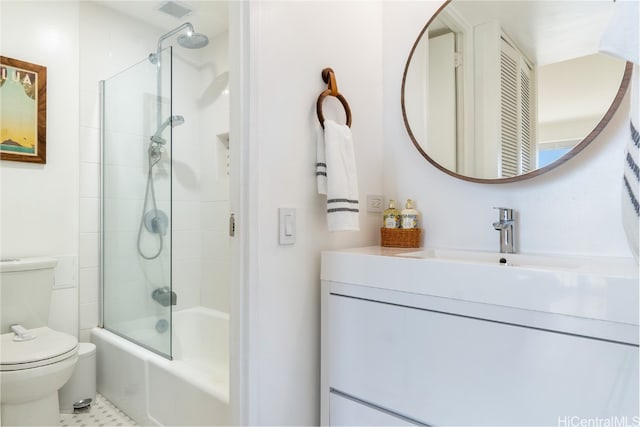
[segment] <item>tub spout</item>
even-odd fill
[[[177,294],[169,289],[171,288],[164,286],[166,287],[156,288],[152,293],[152,299],[153,299],[163,306],[166,307],[177,304]]]

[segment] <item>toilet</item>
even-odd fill
[[[0,261],[0,331],[1,335],[0,350],[0,425],[25,426],[30,425],[49,426],[58,424],[58,390],[70,379],[78,358],[78,341],[74,336],[48,328],[51,295],[54,282],[54,268],[58,261],[53,258],[24,258]]]

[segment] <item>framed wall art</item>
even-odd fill
[[[11,58],[0,56],[0,160],[6,160],[36,163],[46,163],[46,87],[47,71],[46,67]]]

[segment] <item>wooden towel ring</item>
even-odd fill
[[[322,77],[324,82],[328,84],[328,89],[322,92],[318,98],[317,103],[317,116],[323,128],[324,128],[324,116],[322,110],[322,105],[325,98],[330,95],[335,97],[340,101],[344,108],[346,113],[346,125],[350,128],[352,121],[352,117],[350,108],[346,100],[338,91],[337,84],[335,78],[335,74],[331,68],[326,68],[322,70]]]

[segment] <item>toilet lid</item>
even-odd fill
[[[73,356],[77,353],[78,346],[78,342],[76,338],[68,334],[52,330],[47,327],[42,327],[29,330],[36,334],[36,338],[28,341],[14,341],[14,333],[1,334],[0,357],[0,370],[3,371],[26,369],[52,364]]]

